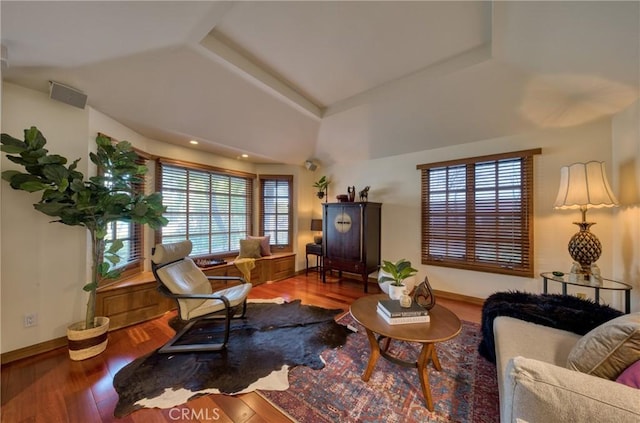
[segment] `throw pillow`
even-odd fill
[[[270,248],[270,235],[266,235],[266,236],[257,237],[253,236],[248,236],[248,239],[256,239],[260,241],[260,244],[261,256],[268,256],[272,255]]]
[[[616,382],[621,383],[634,388],[640,389],[640,359],[623,371],[621,375],[616,379]]]
[[[253,239],[244,239],[240,241],[240,247],[239,258],[261,258],[260,249],[260,241]]]
[[[637,360],[640,355],[640,312],[621,316],[607,322],[590,331],[579,340],[569,354],[567,368],[608,379],[614,380],[628,367]]]

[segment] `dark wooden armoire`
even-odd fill
[[[340,203],[323,203],[323,245],[324,257],[323,282],[326,281],[326,273],[334,270],[360,274],[364,284],[364,291],[368,293],[368,275],[377,270],[380,263],[381,217],[381,203],[367,202],[344,202]]]

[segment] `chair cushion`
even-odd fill
[[[265,235],[267,236],[256,237],[252,236],[248,236],[247,239],[256,239],[260,241],[260,252],[261,256],[271,256],[272,254],[270,248],[270,235]]]
[[[637,360],[640,355],[640,313],[633,313],[616,318],[597,327],[588,333],[578,341],[570,353],[567,362],[567,368],[608,379],[614,380],[628,367]]]
[[[252,287],[251,283],[243,283],[245,284],[238,285],[215,292],[215,295],[224,296],[229,300],[231,308],[240,305],[246,298]],[[223,310],[225,307],[222,300],[212,300],[206,300],[198,306],[189,311],[188,318],[190,319],[211,313]]]
[[[244,239],[240,241],[240,247],[239,258],[260,258],[261,256],[260,244],[260,240],[254,239]]]
[[[189,240],[168,244],[157,244],[151,259],[156,265],[160,265],[181,259],[188,256],[192,250],[192,242]]]
[[[165,286],[174,294],[212,294],[212,288],[210,283],[206,276],[195,264],[191,259],[187,258],[186,259],[167,265],[157,270],[157,273]],[[206,300],[202,299],[178,299],[181,319],[188,320],[191,311],[201,305]]]

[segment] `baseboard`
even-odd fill
[[[434,289],[433,292],[436,297],[460,301],[482,306],[486,299],[481,298],[464,295],[445,291],[437,290]]]
[[[67,346],[67,336],[57,338],[8,352],[0,354],[0,362],[2,365],[33,356]]]

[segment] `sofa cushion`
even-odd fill
[[[500,401],[505,403],[501,421],[510,422],[520,419],[527,422],[581,422],[616,423],[640,421],[640,404],[637,391],[624,385],[540,361],[522,357],[516,357],[509,361],[507,368],[507,389]]]
[[[616,379],[624,370],[637,360],[640,355],[640,313],[633,313],[616,318],[599,326],[588,333],[578,341],[569,354],[566,366],[570,369],[612,380]]]

